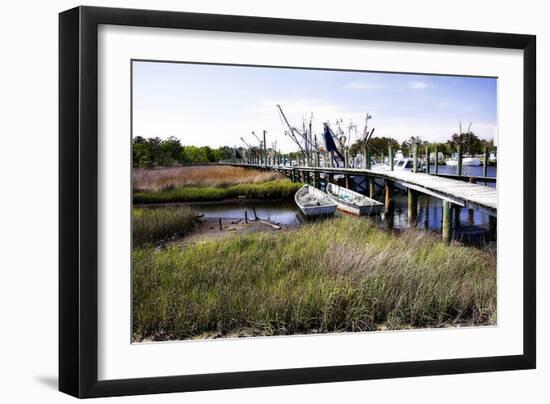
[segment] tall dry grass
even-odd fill
[[[149,192],[134,192],[133,197],[134,204],[167,203],[220,201],[220,200],[244,197],[251,199],[273,200],[292,199],[296,191],[303,185],[299,183],[292,183],[289,179],[280,180],[264,182],[252,184],[240,184],[223,187],[195,186],[186,186],[163,191]]]
[[[133,168],[133,188],[135,192],[152,191],[163,191],[186,186],[194,186],[201,187],[205,186],[216,187],[225,187],[233,185],[259,183],[281,179],[284,177],[276,172],[266,172],[255,170],[249,170],[244,168],[227,166],[206,165],[202,166],[176,167],[156,169],[149,169]]]
[[[436,327],[458,324],[493,324],[496,320],[496,265],[494,255],[474,248],[445,243],[427,233],[414,231],[401,235],[390,234],[377,228],[371,221],[352,218],[339,218],[280,233],[245,234],[228,238],[196,242],[184,248],[172,247],[162,250],[140,248],[133,250],[133,331],[135,340],[152,339],[180,339],[209,336],[242,335],[280,335],[420,327]]]

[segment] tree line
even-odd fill
[[[242,147],[236,148],[225,146],[218,148],[212,148],[208,146],[199,147],[191,145],[185,147],[177,137],[170,137],[165,139],[136,136],[133,140],[133,167],[152,168],[158,166],[164,167],[178,165],[200,163],[213,163],[225,160],[239,159],[247,155],[259,156],[263,151],[257,147],[247,150]],[[466,154],[481,154],[485,147],[493,147],[493,141],[481,139],[472,132],[459,134],[453,134],[447,142],[428,142],[414,136],[406,141],[400,143],[396,139],[389,137],[375,137],[370,139],[368,143],[369,152],[373,155],[387,154],[390,145],[394,151],[402,150],[404,156],[412,155],[412,145],[417,144],[419,148],[419,153],[423,154],[427,146],[432,153],[437,146],[439,152],[449,156],[457,152],[457,144],[462,144],[462,152]],[[350,146],[350,155],[354,156],[363,153],[363,146],[359,141]],[[289,154],[291,158],[298,158],[299,152],[294,152]],[[268,148],[267,153],[271,155],[274,151]]]
[[[386,137],[375,137],[370,139],[368,143],[368,147],[371,154],[387,154],[390,146],[394,151],[401,150],[404,156],[408,156],[412,154],[412,148],[414,144],[418,144],[419,153],[423,154],[427,146],[432,153],[437,146],[439,152],[450,156],[457,152],[457,145],[462,144],[462,153],[474,155],[482,153],[485,147],[489,148],[494,146],[493,141],[489,140],[481,139],[472,132],[458,134],[453,134],[450,139],[445,142],[429,142],[421,139],[421,137],[413,136],[407,140],[401,143],[392,138]],[[356,142],[350,148],[350,154],[353,156],[358,154],[362,154],[362,146],[360,142]]]
[[[161,139],[157,137],[151,138],[145,138],[141,136],[137,136],[133,138],[133,166],[141,168],[152,168],[158,166],[164,167],[177,165],[199,163],[212,163],[234,158],[234,149],[226,146],[219,148],[212,148],[208,146],[199,147],[195,146],[183,146],[178,138],[174,137],[170,137],[166,139]]]

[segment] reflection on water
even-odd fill
[[[418,209],[417,214],[417,222],[416,227],[422,229],[437,230],[441,229],[442,219],[442,202],[440,199],[419,194],[417,204]],[[467,227],[471,231],[473,226],[488,229],[489,225],[489,214],[476,210],[471,210],[462,207],[459,218],[461,227]],[[402,191],[393,197],[395,202],[394,219],[394,228],[408,228],[408,199],[406,191]]]
[[[245,211],[247,211],[249,220],[254,218],[254,208],[259,219],[268,220],[286,226],[296,226],[302,223],[304,219],[294,202],[271,201],[244,201],[239,203],[232,202],[228,203],[202,204],[193,205],[193,208],[203,214],[205,218],[218,219],[244,219]],[[437,231],[441,229],[442,217],[442,203],[439,199],[420,194],[418,198],[417,228],[426,229]],[[393,200],[395,202],[393,228],[402,229],[409,228],[407,206],[408,208],[407,192],[396,190]],[[489,225],[489,217],[486,213],[476,210],[471,211],[463,207],[460,212],[460,226],[473,230],[472,226],[487,229]],[[377,221],[384,227],[383,215],[371,217]],[[349,215],[337,211],[336,216]],[[381,196],[375,198],[381,200]]]
[[[243,219],[246,211],[249,219],[254,219],[254,209],[258,218],[287,226],[295,226],[300,224],[300,220],[297,216],[299,210],[294,202],[284,201],[250,201],[244,200],[239,202],[194,204],[193,208],[203,214],[205,218],[239,219]]]
[[[483,176],[483,166],[462,166],[462,175],[469,176]],[[440,165],[438,168],[438,174],[449,174],[456,175],[457,166],[452,166]],[[491,177],[495,178],[497,174],[497,166],[488,166],[487,177]],[[435,173],[435,166],[431,164],[430,169],[430,173],[433,174]],[[494,187],[497,185],[494,183],[487,183],[487,186]]]
[[[238,202],[193,204],[193,207],[207,218],[238,219],[243,219],[246,211],[249,219],[254,219],[254,209],[258,218],[286,226],[298,226],[306,220],[293,201],[253,201],[243,200]],[[417,214],[416,227],[433,231],[440,231],[442,223],[442,200],[419,193],[417,205],[418,209]],[[473,235],[486,233],[489,228],[489,215],[483,211],[461,208],[459,218],[459,228],[456,235]],[[393,198],[394,206],[393,229],[399,229],[409,228],[408,217],[408,204],[407,191],[396,188]],[[360,193],[366,194],[364,177],[352,178],[352,187]],[[483,176],[483,167],[464,167],[464,175]],[[456,167],[439,166],[439,173],[456,174]],[[386,227],[387,223],[383,219],[383,214],[373,217],[381,227]],[[488,168],[488,177],[496,176],[496,167],[492,166]],[[383,202],[384,194],[378,191],[374,198]],[[337,211],[336,216],[348,215]],[[320,185],[324,189],[325,185],[323,180]],[[493,187],[497,184],[486,184]]]

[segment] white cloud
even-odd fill
[[[410,89],[421,90],[426,89],[428,86],[429,85],[425,82],[421,81],[410,81],[408,86]]]

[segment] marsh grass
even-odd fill
[[[159,203],[186,202],[216,201],[240,197],[271,200],[282,199],[291,199],[302,184],[292,182],[285,179],[256,183],[231,185],[226,187],[198,186],[186,186],[168,190],[152,192],[134,192],[132,201],[136,204]]]
[[[133,168],[133,186],[134,192],[155,191],[164,191],[188,186],[201,187],[226,187],[241,184],[255,184],[283,179],[282,175],[272,171],[267,171],[251,170],[239,167],[224,166],[218,165],[207,165],[203,166],[194,166],[176,167],[156,169],[147,169]]]
[[[132,212],[133,240],[133,246],[138,247],[162,243],[171,239],[185,235],[194,229],[199,224],[199,219],[196,212],[187,207],[179,207],[175,208],[169,207],[161,208],[134,208]]]
[[[496,267],[495,256],[474,248],[440,242],[435,236],[417,230],[398,235],[379,230],[371,221],[353,218],[339,218],[279,233],[261,233],[237,235],[229,238],[200,241],[184,247],[169,247],[165,249],[137,248],[133,250],[133,334],[136,341],[147,339],[158,340],[235,335],[282,335],[422,327],[438,327],[459,324],[493,324],[496,320]]]

